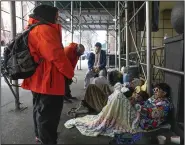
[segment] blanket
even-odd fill
[[[132,133],[144,131],[139,127],[139,115],[134,107],[131,105],[129,101],[124,95],[121,91],[121,90],[118,85],[117,87],[112,94],[109,96],[107,104],[103,108],[101,112],[97,115],[89,115],[82,117],[72,119],[67,121],[64,125],[67,129],[68,128],[76,127],[81,133],[82,134],[86,136],[94,136],[102,135],[112,137],[117,133],[122,133],[127,132]]]
[[[108,97],[111,93],[111,91],[109,87],[109,85],[105,84],[97,85],[99,86],[92,84],[90,84],[87,89],[85,95],[84,99],[86,103],[87,103],[90,108],[99,113],[99,111],[100,113],[102,109],[107,103]]]

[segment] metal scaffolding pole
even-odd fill
[[[119,72],[121,69],[121,27],[120,26],[121,24],[120,17],[121,19],[120,14],[120,1],[118,1],[118,46],[119,58],[119,62],[118,67],[119,65]]]
[[[129,2],[125,1],[125,31],[126,35],[125,33],[126,37],[126,67],[130,66],[129,65],[129,44],[128,31],[128,23],[129,25],[128,20],[128,3]]]
[[[54,7],[57,7],[56,3],[58,2],[56,1],[54,1]]]
[[[73,32],[74,34],[73,29],[73,1],[71,1],[71,42],[73,42]]]
[[[109,47],[108,48],[109,42],[109,28],[108,30],[109,26],[107,24],[107,32],[106,36],[107,48],[107,53],[108,55],[108,51]]]
[[[13,39],[16,35],[16,12],[15,5],[15,1],[11,1],[10,4],[10,11],[11,25],[11,38]],[[15,102],[15,106],[16,110],[20,110],[19,94],[19,88],[17,87],[13,87],[14,89],[14,91],[16,95]],[[14,83],[14,85],[18,86],[18,80],[16,80],[12,83]]]
[[[102,5],[104,4],[100,4],[102,3],[98,1],[98,2],[104,9],[113,19],[115,17]]]
[[[37,1],[35,1],[35,7],[39,6],[39,2]]]
[[[147,54],[146,58],[147,62],[147,91],[150,97],[151,92],[150,94],[151,86],[151,20],[150,13],[151,15],[150,3],[151,3],[150,1],[146,1],[146,39],[147,45],[146,43],[147,47]]]
[[[136,48],[136,52],[137,54],[139,59],[139,63],[143,63],[141,61],[141,59],[138,48],[137,47],[136,43],[134,39],[134,37],[131,30],[130,25],[129,27],[130,33],[134,44],[135,50]],[[144,66],[141,66],[144,76],[145,80],[146,78],[146,76],[145,71],[143,67]],[[130,54],[130,53],[129,52],[129,54]]]
[[[142,9],[142,7],[144,7],[145,4],[145,2],[142,4],[141,7],[136,11],[136,13],[132,16],[132,18],[129,20],[128,25],[132,20],[139,12]],[[125,29],[126,26],[121,30],[121,33]],[[127,8],[125,7],[125,9]],[[128,7],[128,4],[127,4]],[[126,3],[126,2],[125,2]],[[126,5],[126,4],[125,4]],[[127,11],[128,12],[128,11]]]
[[[109,59],[110,59],[108,53],[109,55],[109,49],[108,51],[109,47],[109,29],[108,31],[109,25],[107,25],[107,33],[106,37],[107,49],[106,47],[107,51],[108,60],[107,64],[108,64],[107,66],[109,67]]]
[[[117,68],[117,2],[115,2],[115,68]]]
[[[79,23],[80,21],[79,25],[79,29],[80,33],[79,31],[80,37],[79,35],[80,42],[79,43],[81,44],[82,40],[81,36],[82,37],[81,24],[81,13],[82,15],[81,6],[81,0],[80,2],[80,6],[79,19]],[[82,58],[80,56],[80,71],[81,69],[81,60]]]
[[[24,30],[24,11],[23,13],[24,9],[23,1],[21,1],[21,11],[22,23],[22,30]]]

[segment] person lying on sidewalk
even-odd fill
[[[164,83],[160,83],[155,86],[154,92],[155,92],[154,96],[145,101],[143,106],[138,104],[135,107],[130,103],[129,96],[125,96],[126,91],[122,91],[119,84],[114,86],[115,90],[108,98],[107,104],[105,105],[100,113],[96,115],[87,115],[83,117],[79,117],[68,120],[64,125],[67,129],[75,127],[79,130],[82,135],[94,137],[101,135],[112,137],[116,134],[129,133],[146,132],[151,129],[157,129],[160,125],[166,121],[169,113],[170,113],[172,105],[169,99],[170,95],[170,89],[168,85]]]
[[[72,43],[69,44],[69,45],[64,48],[64,52],[67,57],[71,63],[73,68],[73,70],[74,70],[78,61],[80,57],[80,56],[84,54],[85,48],[82,44]],[[74,99],[74,97],[72,97],[70,87],[71,83],[72,85],[72,80],[70,79],[65,78],[65,95],[64,100],[71,103],[73,102],[69,99]]]

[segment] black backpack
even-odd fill
[[[7,75],[9,79],[14,80],[23,79],[31,77],[35,72],[38,65],[41,63],[42,59],[41,58],[39,62],[35,62],[33,58],[30,53],[30,50],[28,46],[28,36],[30,31],[35,27],[42,24],[48,24],[45,22],[39,22],[29,26],[28,29],[19,34],[10,42],[9,42],[5,48],[4,53],[4,60],[2,65],[3,65],[5,72],[6,70],[6,75]]]

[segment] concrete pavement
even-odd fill
[[[32,110],[33,109],[32,104],[32,96],[30,92],[22,89],[20,89],[20,102],[22,102],[24,106],[28,106],[29,107],[25,110],[21,112],[15,112],[10,110],[15,109],[14,98],[5,82],[4,82],[2,77],[1,80],[2,78],[1,95],[1,134],[2,132],[1,139],[1,143],[4,144],[36,144],[35,141],[34,131],[33,127]],[[83,82],[86,70],[86,67],[87,61],[83,61],[82,64],[82,69],[84,70],[76,70],[75,73],[75,77],[77,77],[77,84],[73,84],[71,87],[72,93],[73,96],[78,98],[78,100],[74,101],[75,102],[71,104],[69,103],[65,103],[63,109],[58,130],[59,134],[58,143],[61,144],[108,144],[109,142],[112,138],[102,136],[96,137],[88,137],[81,135],[79,131],[75,128],[71,129],[67,129],[64,127],[64,123],[71,118],[66,115],[67,113],[72,107],[76,107],[77,104],[83,99],[84,95]],[[166,135],[168,138],[173,134],[169,130],[161,131],[152,135],[148,133],[147,137],[150,138],[156,139],[156,136],[160,134]],[[146,143],[145,139],[139,143],[142,144],[146,144]]]
[[[1,98],[1,113],[2,139],[2,143],[5,144],[35,144],[34,135],[33,125],[32,112],[32,96],[30,92],[22,89],[20,89],[20,100],[23,104],[23,106],[28,106],[28,109],[25,110],[21,112],[18,112],[10,111],[15,108],[14,102],[14,98],[9,89],[7,85],[3,82],[3,78],[2,77]],[[77,78],[77,84],[73,84],[71,87],[72,93],[73,96],[78,98],[79,100],[75,100],[73,104],[67,103],[64,104],[64,108],[63,109],[59,126],[58,131],[60,133],[58,143],[61,144],[78,144],[76,143],[83,144],[91,143],[96,144],[103,144],[108,143],[110,139],[107,138],[109,137],[99,137],[95,138],[91,137],[87,137],[80,134],[80,133],[76,128],[70,129],[66,129],[63,124],[69,119],[71,118],[66,115],[66,114],[69,110],[71,108],[76,106],[83,98],[84,94],[83,83],[84,77],[86,70],[82,69],[84,70],[77,70],[75,71],[75,75]]]

